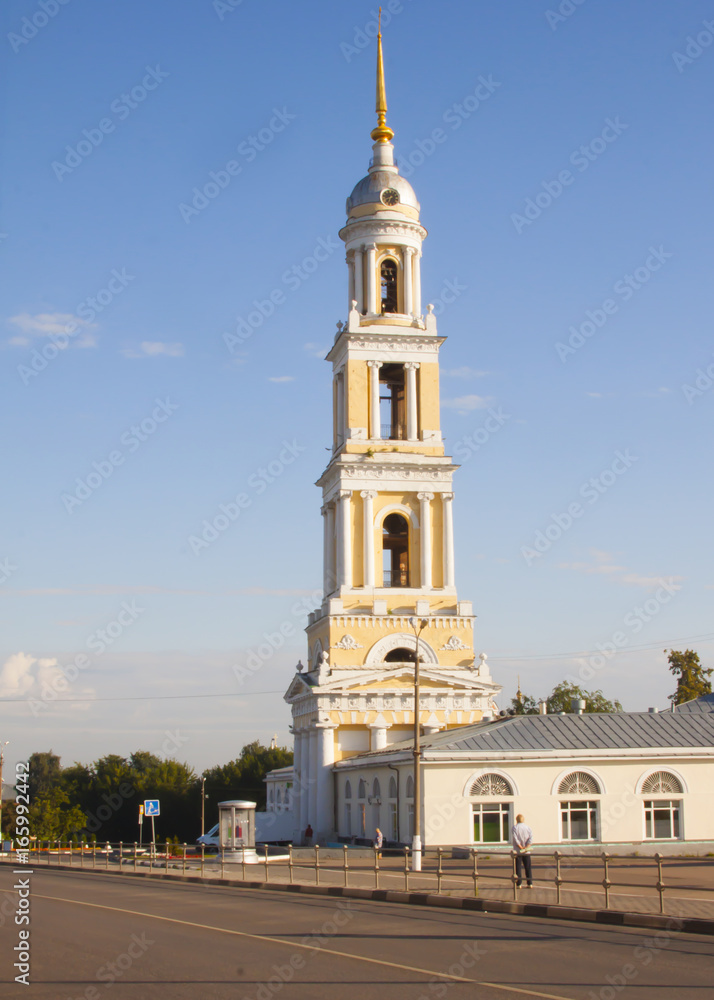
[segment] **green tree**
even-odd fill
[[[701,664],[698,653],[688,649],[684,652],[671,650],[664,650],[668,655],[669,670],[677,679],[677,690],[669,698],[676,706],[712,692],[712,687],[710,677],[714,670],[704,668]]]
[[[572,713],[572,700],[577,699],[584,699],[586,703],[585,712],[590,713],[613,713],[622,711],[622,706],[619,701],[608,701],[600,690],[589,692],[574,684],[567,681],[563,681],[555,687],[546,701],[549,714]]]
[[[512,699],[508,714],[519,715],[532,715],[539,714],[539,705],[535,698],[529,695],[521,694],[520,698],[517,696]]]
[[[32,803],[50,794],[52,790],[61,787],[61,776],[60,757],[51,751],[45,752],[34,752],[29,759],[28,795]]]
[[[255,801],[259,810],[265,807],[266,792],[264,782],[265,775],[271,770],[291,765],[293,761],[293,752],[284,748],[267,748],[258,741],[253,741],[243,747],[239,758],[204,772],[207,798],[213,805],[205,820],[207,827],[212,825],[207,817],[213,814],[217,820],[215,804],[219,801],[234,798],[241,798]]]

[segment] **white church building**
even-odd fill
[[[443,344],[431,306],[423,308],[421,270],[424,230],[415,191],[397,169],[387,113],[380,33],[378,41],[377,114],[370,167],[347,199],[347,222],[339,233],[346,245],[348,313],[327,356],[333,375],[332,455],[320,479],[324,533],[324,600],[307,620],[307,668],[300,663],[284,697],[292,712],[294,766],[268,774],[265,839],[304,842],[307,830],[315,842],[371,840],[378,825],[390,842],[411,843],[414,826],[413,737],[416,711],[423,740],[421,826],[426,844],[506,843],[515,812],[526,813],[540,843],[705,839],[714,835],[713,795],[714,713],[646,714],[499,717],[494,699],[502,689],[492,679],[485,654],[476,654],[472,603],[459,598],[455,585],[454,462],[445,454],[440,427],[439,353]],[[419,703],[415,706],[414,681],[417,629],[421,681]]]

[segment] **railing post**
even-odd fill
[[[73,865],[72,848],[72,844],[71,840],[68,839],[69,855],[69,866],[72,867]]]
[[[122,874],[123,852],[123,842],[119,842],[119,873]]]
[[[220,871],[221,879],[225,878],[224,877],[225,852],[221,847],[220,854]]]
[[[513,899],[516,900],[517,898],[517,884],[516,861],[517,856],[516,851],[512,850],[511,852],[512,872],[511,876],[512,884]]]
[[[105,866],[105,870],[108,870],[109,866],[109,862],[110,844],[108,841],[106,844]]]
[[[84,842],[80,837],[80,867],[83,868],[84,866]]]
[[[474,897],[476,897],[479,895],[478,888],[478,880],[477,857],[477,849],[472,849],[473,869]]]
[[[169,844],[168,839],[165,844],[165,873],[168,874],[169,866]]]
[[[242,848],[241,854],[242,876],[242,880],[245,881],[246,877],[246,872],[245,847]]]
[[[663,881],[663,859],[661,854],[657,853],[654,855],[658,869],[658,879],[656,887],[659,893],[660,909],[660,914],[664,914],[665,910],[664,903],[664,899],[665,885]]]
[[[346,844],[343,844],[343,859],[344,881],[344,886],[347,887],[348,883],[348,865],[347,860],[348,852],[348,848]]]
[[[96,869],[96,839],[93,843],[92,848],[92,866],[93,870]]]
[[[205,846],[202,842],[201,847],[201,876],[203,879],[204,875],[205,850]]]
[[[185,841],[183,844],[183,863],[182,872],[185,876],[186,870],[186,857],[187,845]]]
[[[437,894],[441,894],[442,876],[442,864],[443,848],[438,846],[437,878]]]
[[[138,853],[138,844],[135,840],[134,844],[133,859],[133,871],[135,872],[137,871]]]
[[[319,873],[320,869],[319,856],[319,845],[315,844],[314,846],[315,856],[315,884],[319,886]]]
[[[604,874],[602,883],[605,893],[605,908],[609,910],[610,900],[610,894],[611,882],[609,878],[608,864],[609,862],[609,855],[607,852],[603,852],[602,857],[604,868]]]
[[[289,854],[288,860],[289,878],[289,884],[293,884],[294,880],[293,863],[293,845],[289,844],[288,848]]]
[[[404,865],[405,887],[405,891],[409,892],[409,846],[405,846]]]
[[[375,888],[379,889],[379,852],[376,846],[373,848],[374,852],[374,861],[375,883]]]
[[[556,866],[556,870],[554,878],[556,889],[556,898],[557,904],[561,904],[561,887],[563,880],[561,876],[561,852],[555,850],[554,855]]]

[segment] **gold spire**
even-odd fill
[[[371,138],[377,142],[383,143],[390,142],[395,133],[387,126],[386,121],[387,104],[384,71],[381,26],[381,6],[379,12],[378,45],[377,72],[376,99],[376,111],[378,118],[378,125],[371,133]]]

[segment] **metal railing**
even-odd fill
[[[411,871],[411,848],[353,848],[345,844],[341,848],[297,848],[290,845],[274,855],[266,844],[252,862],[239,851],[232,854],[206,854],[205,848],[167,843],[142,847],[136,843],[74,844],[59,840],[36,842],[33,850],[37,864],[74,866],[88,870],[138,872],[140,866],[180,874],[195,873],[215,875],[240,874],[244,882],[247,875],[254,881],[295,883],[296,878],[316,884],[400,889],[440,894],[478,896],[486,889],[517,900],[531,897],[520,893],[515,852],[495,852],[487,849],[438,847],[422,849],[422,871]],[[685,863],[685,859],[672,856],[627,857],[603,852],[599,855],[568,854],[557,852],[532,852],[534,887],[549,894],[548,902],[563,903],[563,893],[577,892],[579,899],[572,904],[589,908],[624,909],[613,904],[614,891],[624,889],[640,890],[627,895],[654,902],[660,915],[666,912],[666,893],[673,890],[711,895],[705,900],[714,906],[714,878],[711,884],[684,885],[679,881],[665,882],[665,867]],[[698,863],[711,870],[710,859],[686,858],[687,869]],[[582,896],[597,897],[592,903]]]
[[[408,588],[410,585],[408,571],[402,571],[392,572],[388,570],[383,570],[383,587],[388,588],[392,587],[397,588]]]

